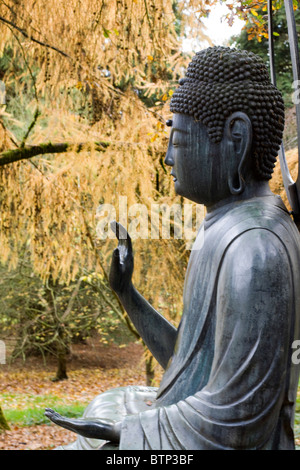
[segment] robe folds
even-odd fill
[[[225,205],[207,215],[200,229],[192,251],[187,271],[184,292],[184,308],[174,351],[165,372],[154,403],[150,409],[124,417],[119,448],[128,450],[269,449],[294,449],[293,424],[299,372],[299,366],[292,362],[293,342],[300,338],[300,254],[299,233],[280,199],[276,195]]]

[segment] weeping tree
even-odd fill
[[[118,208],[119,196],[126,196],[128,205],[141,204],[150,210],[151,202],[166,204],[185,202],[176,197],[162,161],[167,142],[165,123],[169,115],[168,101],[188,60],[180,51],[180,41],[186,33],[204,39],[201,17],[207,15],[215,1],[112,0],[108,2],[103,0],[61,1],[8,0],[0,3],[0,78],[6,85],[6,105],[0,105],[0,262],[8,269],[15,268],[24,246],[29,249],[33,272],[47,285],[48,280],[66,287],[77,279],[87,267],[107,279],[109,259],[114,244],[110,238],[100,240],[97,234],[96,207],[107,202],[116,208],[116,217],[120,215]],[[135,283],[172,322],[177,323],[181,313],[181,292],[188,251],[184,240],[136,240]],[[236,14],[247,21],[249,37],[266,37],[266,0],[228,3],[228,20],[231,24]],[[115,308],[131,329],[130,323],[116,298]],[[9,428],[0,407],[0,432]],[[153,377],[152,357],[148,357],[148,376]],[[275,8],[282,8],[282,0],[273,2]]]
[[[28,250],[33,273],[46,285],[67,286],[78,281],[87,272],[98,273],[106,286],[111,255],[116,243],[109,232],[99,235],[99,208],[109,204],[116,219],[128,223],[128,229],[136,234],[134,283],[171,322],[178,324],[182,310],[181,295],[189,246],[184,238],[174,239],[176,221],[172,219],[171,237],[161,235],[150,241],[152,225],[150,215],[154,207],[170,207],[175,204],[182,208],[186,201],[176,196],[170,176],[163,163],[168,139],[166,121],[169,117],[169,100],[190,58],[181,52],[181,40],[186,35],[206,39],[201,18],[208,14],[214,2],[199,1],[129,0],[78,0],[62,1],[9,0],[0,4],[0,78],[5,84],[6,102],[0,106],[0,259],[7,269],[16,269],[21,251]],[[235,13],[256,22],[256,6],[264,2],[231,2],[228,14],[229,23]],[[133,328],[117,298],[113,298],[113,306],[128,326]],[[62,338],[67,324],[61,323]],[[106,291],[104,287],[98,291],[102,298]]]
[[[116,243],[110,233],[99,236],[99,207],[109,203],[119,220],[125,218],[137,234],[135,243],[135,284],[173,323],[178,323],[181,312],[181,294],[187,257],[186,240],[173,240],[174,220],[170,238],[150,240],[151,223],[150,216],[154,204],[167,206],[175,203],[182,207],[185,201],[175,196],[172,182],[163,162],[168,136],[165,123],[170,114],[168,102],[188,60],[180,51],[180,40],[187,24],[197,36],[203,35],[201,21],[185,13],[186,2],[125,0],[101,1],[90,0],[65,2],[59,1],[10,0],[0,4],[0,70],[6,93],[6,104],[0,107],[0,259],[7,269],[16,269],[22,251],[28,250],[33,273],[39,277],[48,291],[48,319],[56,310],[50,298],[54,286],[65,287],[76,284],[87,272],[98,273],[102,282],[98,298],[111,307],[131,330],[136,333],[114,293],[107,294],[107,281],[111,255]],[[60,336],[56,353],[59,358],[67,351],[67,322],[61,321]],[[147,211],[148,235],[141,239],[137,225],[140,214],[139,210]],[[199,8],[199,2],[190,1],[190,7]],[[126,199],[126,211],[120,203]]]

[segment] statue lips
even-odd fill
[[[174,175],[172,171],[171,172],[171,176],[173,176],[173,181],[176,182],[177,181],[177,177]]]

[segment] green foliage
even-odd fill
[[[292,94],[294,90],[292,86],[293,78],[288,37],[287,25],[284,8],[281,9],[274,12],[274,37],[275,61],[277,85],[283,95],[286,107],[290,107],[293,105],[292,98]],[[260,41],[255,37],[252,38],[248,35],[252,25],[248,24],[239,36],[233,38],[232,41],[237,48],[251,51],[262,57],[266,64],[269,64],[268,47],[268,37],[260,37]],[[300,9],[294,11],[295,13],[299,42],[300,47]],[[265,12],[260,13],[265,14]]]
[[[38,105],[35,87],[35,82],[38,71],[37,67],[31,68],[26,60],[25,54],[22,48],[16,52],[7,44],[0,56],[0,78],[5,81],[6,93],[6,102],[5,113],[2,117],[4,125],[9,128],[11,132],[17,140],[22,140],[33,119],[34,113]],[[16,79],[17,76],[21,78],[17,82]]]
[[[178,1],[177,2],[176,0],[172,2],[172,8],[176,19],[175,20],[175,31],[178,37],[180,37],[182,33],[182,14],[179,10],[179,6]]]
[[[39,277],[35,275],[29,262],[25,256],[16,269],[8,272],[4,267],[0,267],[0,327],[3,335],[13,335],[16,339],[16,344],[11,359],[21,356],[25,359],[29,354],[41,354],[44,358],[49,354],[56,356],[63,346],[66,354],[72,343],[85,341],[91,334],[98,332],[104,344],[116,339],[116,343],[124,343],[131,339],[121,318],[117,316],[118,311],[106,282],[97,274],[91,273],[68,285],[52,284],[48,281],[45,285]],[[106,289],[108,303],[103,301],[99,292]]]

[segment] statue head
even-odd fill
[[[199,151],[205,148],[207,156],[207,172],[216,176],[210,185],[218,185],[217,176],[227,178],[229,192],[233,194],[242,192],[246,174],[258,181],[267,181],[271,178],[282,139],[284,126],[284,104],[280,91],[271,83],[268,71],[262,59],[253,53],[224,47],[212,47],[196,53],[187,69],[186,77],[179,81],[179,87],[172,96],[170,109],[174,114],[173,124],[182,128],[184,133],[194,132],[193,140]],[[225,190],[218,197],[226,197]],[[169,152],[173,146],[170,138]],[[178,188],[180,182],[176,174]],[[172,133],[176,132],[173,125]],[[225,165],[227,170],[220,168]],[[216,161],[210,162],[210,157]]]

